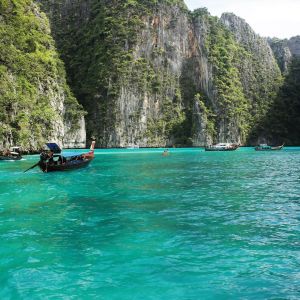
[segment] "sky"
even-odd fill
[[[289,38],[293,36],[300,35],[300,0],[184,0],[190,10],[202,7],[206,7],[211,14],[211,15],[220,17],[223,12],[231,12],[240,17],[246,20],[247,23],[252,27],[255,32],[264,37],[268,37]]]

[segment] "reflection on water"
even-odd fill
[[[1,299],[65,298],[70,299],[245,299],[300,299],[299,280],[299,267],[300,153],[296,148],[286,150],[266,153],[258,153],[249,148],[227,153],[208,153],[200,149],[171,149],[169,157],[161,157],[163,149],[97,150],[95,159],[90,166],[79,171],[45,174],[36,169],[26,173],[22,172],[36,162],[38,156],[28,156],[25,160],[12,163],[0,162],[0,267]]]

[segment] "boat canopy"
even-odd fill
[[[257,147],[264,148],[266,148],[267,149],[272,147],[266,144],[261,144]]]
[[[69,157],[73,157],[82,155],[82,153],[76,152],[64,152],[60,154],[62,155],[61,156],[68,158]]]
[[[211,146],[212,148],[221,149],[228,148],[232,145],[229,143],[219,143]]]
[[[11,151],[15,151],[20,150],[20,147],[18,146],[13,146],[12,148],[11,146]]]
[[[20,153],[18,152],[12,151],[11,150],[10,155],[20,155]]]
[[[47,147],[52,151],[55,153],[60,153],[61,151],[60,147],[55,143],[46,143]]]

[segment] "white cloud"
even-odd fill
[[[293,36],[300,35],[300,0],[224,0],[185,0],[188,7],[192,10],[201,7],[206,7],[212,15],[215,15],[220,17],[223,12],[232,12],[238,16],[246,20],[249,25],[260,35],[265,36],[284,38],[289,38]]]

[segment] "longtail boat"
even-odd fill
[[[69,152],[62,152],[59,146],[55,143],[47,143],[46,145],[49,150],[43,151],[40,155],[40,161],[25,171],[26,172],[31,169],[37,166],[45,173],[49,172],[58,171],[64,171],[82,168],[87,166],[94,158],[94,153],[95,141],[93,141],[90,148],[90,151],[85,153]]]
[[[279,150],[283,149],[284,145],[284,144],[280,146],[275,146],[273,147],[266,144],[261,144],[255,147],[256,152],[257,151],[270,151]]]
[[[205,151],[233,151],[238,149],[239,147],[239,145],[231,143],[219,143],[217,144],[205,147]]]
[[[4,150],[0,156],[0,160],[10,161],[14,161],[22,159],[22,157],[20,147],[13,147],[9,150]]]

